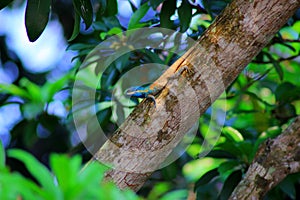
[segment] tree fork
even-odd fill
[[[300,5],[300,0],[234,0],[214,22],[192,48],[177,61],[173,65],[183,66],[188,65],[193,73],[184,75],[189,81],[188,85],[179,80],[172,81],[160,94],[157,98],[157,109],[150,105],[149,101],[142,101],[115,133],[113,137],[102,146],[95,155],[94,160],[112,164],[115,168],[107,173],[107,178],[113,180],[121,189],[130,188],[136,191],[141,187],[148,178],[168,156],[172,150],[181,140],[185,134],[193,125],[198,118],[235,79],[245,67],[260,51],[289,19]]]

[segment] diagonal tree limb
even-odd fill
[[[263,145],[261,145],[256,155],[245,176],[235,189],[231,195],[230,199],[234,200],[255,199],[262,199],[264,195],[281,181],[289,174],[300,172],[300,116],[298,116],[292,124],[280,135],[276,138],[267,140]]]
[[[293,14],[300,5],[300,0],[234,0],[214,22],[198,41],[197,45],[190,49],[179,61],[173,64],[179,67],[186,65],[191,69],[192,73],[184,73],[183,76],[188,82],[177,79],[170,82],[157,98],[157,108],[153,108],[148,101],[141,102],[116,132],[113,137],[104,144],[95,155],[94,159],[113,165],[114,169],[107,173],[107,178],[112,180],[121,188],[130,188],[137,191],[152,173],[163,163],[173,149],[181,140],[187,131],[192,127],[199,117],[216,99],[244,68],[260,51]]]

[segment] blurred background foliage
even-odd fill
[[[300,14],[299,10],[254,59],[213,105],[220,113],[216,119],[211,119],[211,108],[200,119],[196,137],[185,153],[172,164],[155,172],[136,196],[130,191],[121,193],[111,184],[98,186],[105,170],[99,165],[91,166],[80,176],[76,176],[82,165],[92,157],[80,141],[78,133],[73,123],[71,97],[74,78],[87,55],[101,42],[111,36],[127,30],[144,27],[162,27],[181,32],[194,39],[198,39],[218,15],[230,1],[224,0],[122,0],[51,0],[5,0],[0,2],[0,63],[0,138],[6,150],[6,160],[2,149],[0,160],[0,199],[16,199],[19,195],[25,199],[33,199],[34,194],[36,199],[80,199],[82,196],[101,199],[101,191],[111,191],[111,199],[186,199],[189,193],[195,192],[198,199],[227,199],[246,171],[254,156],[259,145],[268,138],[273,138],[280,134],[300,112]],[[117,82],[125,73],[134,67],[149,63],[155,63],[171,65],[179,56],[157,49],[151,48],[133,51],[118,58],[103,72],[96,67],[93,73],[99,76],[99,84],[96,89],[97,118],[100,125],[107,135],[111,135],[119,126],[114,114],[118,114],[117,119],[123,121],[138,103],[140,99],[116,101],[114,91],[124,91]],[[298,173],[287,177],[283,182],[268,193],[265,199],[299,199],[300,177]],[[219,124],[222,117],[226,117],[224,128],[213,149],[203,157],[202,144],[206,135],[219,135],[210,126]],[[19,25],[10,23],[7,16],[15,16]],[[78,154],[71,159],[54,153],[63,153],[70,156]],[[88,123],[86,128],[92,132],[94,125]],[[126,45],[126,41],[121,41],[117,46]],[[94,141],[92,135],[86,139]],[[150,72],[148,77],[155,76]],[[52,181],[53,174],[56,178]]]

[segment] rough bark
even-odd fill
[[[130,188],[137,191],[152,173],[165,160],[172,150],[181,140],[185,134],[194,124],[199,117],[216,99],[244,68],[260,51],[286,22],[300,5],[299,0],[234,0],[205,32],[196,45],[189,50],[175,65],[188,65],[191,73],[183,73],[183,77],[169,82],[167,86],[157,97],[157,106],[150,105],[150,101],[145,101],[138,105],[110,140],[106,142],[96,154],[94,159],[113,165],[114,169],[107,174],[107,178],[111,179],[121,188]]]
[[[274,139],[270,139],[266,141],[263,145],[261,145],[256,155],[245,176],[235,189],[231,195],[230,199],[234,200],[255,199],[260,199],[271,189],[284,179],[288,174],[295,173],[300,171],[300,115],[296,119],[281,135]]]

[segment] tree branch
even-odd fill
[[[295,56],[291,56],[286,58],[280,58],[274,62],[279,62],[277,63],[281,62],[295,59],[299,57],[300,55],[293,55]],[[275,61],[253,61],[253,63],[260,64],[271,64]]]
[[[200,115],[207,109],[244,68],[260,51],[296,10],[300,4],[299,0],[254,0],[250,1],[234,0],[215,21],[208,29],[199,40],[197,45],[193,46],[186,54],[173,64],[179,67],[189,66],[191,73],[185,73],[178,79],[170,81],[156,99],[157,107],[151,106],[150,101],[142,101],[115,133],[113,137],[104,144],[95,155],[94,159],[111,165],[115,168],[107,173],[107,178],[112,180],[121,188],[130,188],[137,191],[148,178],[164,161],[198,119]]]
[[[276,138],[267,140],[263,145],[261,145],[257,153],[244,178],[238,185],[233,192],[230,199],[234,200],[255,199],[262,199],[264,195],[281,181],[289,174],[293,173],[300,172],[300,116],[298,116],[292,124],[280,135]]]

